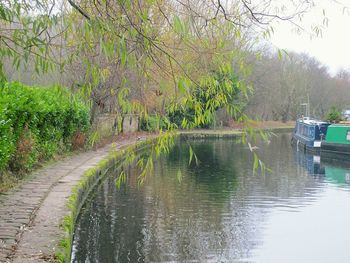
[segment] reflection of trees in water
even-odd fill
[[[145,206],[145,231],[148,237],[145,241],[145,246],[147,258],[146,262],[161,262],[175,260],[181,262],[192,260],[199,262],[226,260],[235,255],[228,253],[232,247],[236,253],[241,255],[250,247],[245,240],[251,227],[246,227],[249,223],[250,219],[238,218],[232,219],[232,210],[230,198],[236,187],[236,163],[232,161],[232,157],[226,153],[237,146],[230,143],[221,143],[219,141],[204,142],[190,142],[200,162],[199,167],[194,164],[188,165],[188,145],[183,142],[177,145],[166,158],[166,162],[159,161],[155,168],[157,177],[145,186],[144,191],[147,202]],[[181,183],[176,182],[176,171],[181,168],[183,176]],[[233,229],[227,229],[226,224],[239,225],[240,233]],[[236,214],[244,217],[248,214],[236,210]]]
[[[274,199],[276,198],[282,200],[291,204],[295,200],[299,201],[298,197],[308,196],[314,194],[319,190],[317,188],[318,182],[308,175],[304,168],[297,165],[294,158],[294,151],[290,143],[291,135],[284,133],[272,138],[268,147],[259,147],[259,154],[263,160],[272,171],[273,172],[265,174],[260,182],[265,196],[270,196]]]
[[[109,177],[103,184],[99,186],[92,199],[85,207],[79,220],[74,243],[76,246],[73,250],[76,259],[72,262],[144,262],[144,258],[142,248],[142,244],[144,236],[142,232],[144,215],[142,199],[142,192],[137,190],[135,187],[129,187],[137,185],[136,179],[130,179],[128,185],[124,185],[118,190],[115,185],[115,178]]]
[[[188,145],[183,141],[175,146],[168,156],[164,156],[155,162],[155,173],[148,177],[144,185],[138,189],[135,175],[130,177],[126,185],[122,185],[120,190],[116,189],[113,176],[101,185],[80,219],[76,240],[77,262],[85,261],[87,254],[91,262],[154,262],[175,261],[182,262],[192,260],[199,262],[225,262],[249,257],[249,253],[259,244],[261,230],[265,221],[266,214],[275,206],[291,207],[295,204],[299,205],[302,197],[316,192],[315,187],[317,182],[293,162],[293,152],[290,146],[288,136],[283,135],[272,139],[270,145],[259,148],[259,153],[267,165],[274,171],[270,174],[253,174],[251,156],[247,148],[227,140],[192,141],[191,144],[200,161],[199,167],[194,164],[188,165]],[[176,175],[179,168],[182,172],[182,180],[180,184]],[[136,170],[128,174],[137,174]]]
[[[146,224],[147,231],[151,236],[144,247],[152,247],[153,253],[144,253],[150,255],[148,259],[157,262],[176,259],[180,261],[189,260],[196,260],[200,262],[206,262],[211,260],[215,262],[242,258],[246,257],[257,241],[258,231],[256,225],[263,221],[263,212],[261,208],[250,207],[245,195],[247,192],[239,189],[246,187],[239,184],[241,179],[245,180],[245,171],[250,174],[252,166],[245,161],[247,150],[229,140],[211,140],[203,142],[196,141],[190,142],[200,162],[199,166],[192,164],[188,166],[188,145],[183,142],[177,145],[167,157],[166,165],[156,167],[160,170],[159,177],[153,181],[146,194],[148,198],[157,197],[151,203],[158,203],[157,208],[146,205],[146,221],[151,223]],[[181,184],[176,183],[176,170],[180,167],[184,175]],[[176,185],[176,191],[169,191],[172,185]],[[151,244],[158,244],[156,247]]]
[[[199,161],[198,166],[194,160],[188,166],[189,154],[189,145],[184,141],[182,141],[174,147],[173,151],[167,156],[167,166],[168,166],[174,169],[181,169],[183,174],[190,177],[186,182],[200,186],[196,186],[204,189],[201,191],[213,196],[215,202],[218,198],[229,199],[231,193],[235,190],[237,169],[238,162],[233,158],[238,147],[230,141],[222,140],[207,140],[205,141],[191,141],[190,143]]]

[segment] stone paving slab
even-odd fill
[[[97,165],[103,159],[108,155],[110,145],[95,151],[85,152],[68,158],[36,172],[29,181],[18,188],[0,196],[0,262],[27,263],[38,262],[55,262],[53,257],[61,232],[59,226],[63,217],[69,212],[66,206],[66,201],[70,195],[72,190],[86,170]],[[141,138],[133,138],[116,144],[117,149],[133,143]],[[145,139],[145,135],[141,139]]]

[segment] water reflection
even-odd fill
[[[304,167],[310,175],[322,177],[323,178],[330,183],[336,184],[343,187],[350,186],[350,159],[343,158],[345,156],[333,155],[330,154],[324,155],[321,153],[318,154],[295,150],[295,159],[298,165]]]
[[[79,220],[74,240],[72,262],[318,262],[329,262],[324,255],[335,257],[337,262],[345,262],[346,255],[341,250],[346,249],[345,245],[350,242],[350,228],[346,222],[350,222],[350,209],[349,194],[340,187],[333,187],[332,179],[328,179],[327,174],[334,174],[334,168],[343,169],[338,166],[326,165],[322,159],[299,152],[295,152],[290,146],[290,134],[281,134],[271,140],[271,144],[259,148],[258,153],[267,165],[272,169],[272,173],[260,174],[252,172],[252,158],[247,146],[239,145],[228,139],[197,141],[192,141],[191,144],[200,162],[199,166],[188,164],[188,142],[180,140],[168,156],[163,156],[155,162],[154,174],[148,178],[142,188],[138,187],[135,176],[131,176],[126,184],[118,190],[115,186],[116,173],[107,178],[96,190],[90,201],[86,204]],[[313,260],[317,249],[303,241],[314,242],[321,247],[329,242],[322,243],[324,236],[332,238],[332,242],[342,242],[335,250],[330,252],[325,249],[317,252],[319,256],[317,261]],[[341,217],[332,219],[327,214],[338,210]],[[138,174],[136,167],[130,167],[130,174]],[[179,170],[182,175],[180,184],[177,175]],[[303,247],[308,247],[308,251],[304,252]],[[338,238],[334,239],[335,232]]]

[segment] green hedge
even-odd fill
[[[0,173],[5,170],[11,170],[15,172],[28,172],[38,161],[48,159],[54,154],[60,151],[70,150],[72,144],[72,139],[77,133],[82,134],[86,133],[89,127],[89,107],[63,87],[55,86],[45,88],[41,87],[30,87],[16,82],[0,84]]]

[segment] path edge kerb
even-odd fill
[[[82,207],[92,191],[112,167],[122,165],[130,152],[139,153],[151,147],[158,137],[150,138],[143,141],[139,141],[121,148],[112,147],[107,157],[102,160],[95,166],[85,171],[78,183],[74,186],[68,199],[66,205],[69,211],[63,218],[60,227],[62,230],[62,237],[59,241],[55,255],[58,262],[65,263],[70,262],[71,258],[72,245],[76,222]]]

